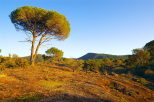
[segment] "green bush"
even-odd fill
[[[101,67],[101,65],[98,61],[92,60],[86,60],[84,64],[83,70],[87,71],[85,72],[89,71],[94,72],[98,72],[100,67]]]
[[[108,73],[106,69],[102,67],[100,68],[99,69],[99,70],[102,74],[107,75]]]
[[[3,70],[5,68],[9,68],[20,67],[24,67],[28,66],[29,63],[28,60],[21,58],[13,58],[5,57],[1,57],[0,60],[0,70]]]
[[[4,64],[6,68],[12,68],[16,67],[15,61],[11,58],[6,58],[8,59],[4,59],[3,65]]]
[[[15,66],[18,67],[25,67],[29,65],[29,64],[28,60],[21,58],[15,58]]]
[[[78,60],[70,58],[64,58],[61,64],[63,66],[69,67],[70,68],[74,71],[78,71],[82,70],[83,65],[84,61],[82,60]]]
[[[138,82],[144,85],[148,84],[148,81],[143,78],[141,78],[137,81],[140,81]]]
[[[59,61],[51,59],[49,59],[44,62],[44,63],[48,64],[57,65],[59,64]]]

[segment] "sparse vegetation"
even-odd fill
[[[13,68],[18,67],[23,68],[29,65],[29,64],[28,60],[21,58],[13,58],[5,57],[1,57],[0,60],[0,69],[3,70],[5,68]]]
[[[37,66],[33,67],[29,65],[28,58],[5,57],[1,56],[0,59],[0,70],[1,68],[0,77],[0,95],[1,93],[0,99],[1,101],[16,102],[29,102],[43,100],[46,98],[52,100],[54,99],[50,97],[56,97],[56,100],[63,99],[63,100],[67,99],[73,100],[69,97],[73,94],[77,94],[80,96],[73,96],[78,97],[82,96],[90,98],[91,97],[98,101],[98,99],[108,101],[123,102],[127,102],[131,101],[140,100],[144,97],[144,100],[148,101],[152,101],[153,87],[152,76],[153,78],[153,60],[151,60],[148,52],[143,50],[135,50],[135,53],[127,58],[119,59],[113,58],[82,60],[70,58],[62,58],[63,51],[59,50],[56,48],[52,48],[46,51],[47,55],[39,55],[36,60],[38,60]],[[71,95],[65,96],[66,92]],[[107,95],[108,92],[114,95]],[[9,95],[7,91],[7,90],[10,90]],[[81,100],[75,98],[74,100]],[[133,97],[139,97],[135,99]],[[82,100],[88,100],[85,98]],[[104,94],[100,93],[103,91]],[[129,65],[132,64],[132,66]]]
[[[41,8],[29,6],[24,6],[18,8],[11,12],[10,16],[9,16],[16,29],[25,32],[27,36],[26,42],[30,42],[31,46],[31,55],[24,57],[20,57],[16,54],[9,53],[3,55],[9,55],[7,56],[0,56],[0,102],[153,102],[154,100],[154,40],[150,41],[142,48],[134,49],[131,55],[115,55],[105,54],[89,53],[79,58],[64,58],[64,52],[56,47],[52,47],[46,50],[44,54],[38,54],[41,45],[51,40],[51,39],[64,40],[68,38],[70,33],[70,24],[65,16],[55,11],[47,10]],[[2,51],[0,48],[0,53]],[[90,17],[91,15],[86,16]],[[89,13],[93,15],[93,13]]]
[[[36,102],[43,99],[43,100],[47,99],[48,100],[58,100],[73,100],[80,101],[80,100],[93,102],[92,100],[98,101],[99,100],[120,102],[125,99],[127,99],[128,101],[142,100],[144,96],[144,100],[150,101],[152,98],[151,94],[152,96],[153,91],[137,83],[123,78],[119,76],[117,77],[110,75],[102,75],[97,73],[85,74],[85,72],[81,71],[75,71],[75,72],[64,70],[62,69],[67,69],[68,67],[57,66],[53,65],[43,65],[43,64],[39,66],[35,66],[35,68],[31,68],[30,66],[26,68],[22,68],[6,69],[0,72],[0,88],[4,88],[0,90],[0,100],[6,102],[4,101],[10,100],[12,102],[31,102],[36,101]],[[7,89],[8,91],[9,89],[9,95],[8,93]],[[134,99],[135,95],[137,97]],[[122,96],[124,99],[121,99]],[[72,95],[74,98],[72,99]],[[138,94],[135,93],[140,93]],[[86,97],[84,98],[81,97]]]
[[[58,49],[58,48],[53,47],[51,48],[46,51],[46,53],[47,55],[52,57],[50,58],[53,60],[60,60],[63,56],[63,51]]]

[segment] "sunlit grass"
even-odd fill
[[[58,98],[64,95],[64,98],[66,94],[76,95],[80,95],[85,97],[104,98],[104,99],[119,100],[120,97],[125,97],[123,98],[128,99],[129,95],[128,95],[130,90],[126,89],[129,89],[134,90],[133,84],[138,86],[134,89],[137,91],[140,92],[139,97],[147,96],[150,97],[150,90],[147,94],[147,89],[144,88],[144,91],[142,91],[142,86],[141,84],[134,83],[129,80],[123,79],[119,76],[118,79],[113,76],[107,75],[108,76],[98,77],[100,73],[87,73],[79,71],[76,72],[63,70],[63,68],[57,66],[53,66],[52,68],[51,64],[49,67],[45,66],[36,66],[33,68],[31,67],[27,68],[23,68],[7,69],[1,72],[0,75],[0,98],[1,102],[34,102],[39,100],[43,98],[50,97]],[[120,91],[116,91],[109,87],[113,80],[119,86],[115,87],[120,90],[120,88],[122,88],[127,90],[126,92],[127,94],[123,95],[124,94]],[[5,101],[9,99],[12,101]],[[135,95],[133,92],[131,95]],[[128,86],[128,88],[126,87],[124,86]],[[123,86],[125,87],[120,87]]]
[[[7,76],[8,75],[2,74],[0,74],[0,78],[6,78]]]
[[[48,90],[49,90],[61,87],[64,83],[62,82],[51,81],[41,80],[39,83],[41,86]]]

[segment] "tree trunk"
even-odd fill
[[[32,66],[34,66],[35,62],[35,59],[37,55],[39,49],[42,43],[43,39],[43,37],[47,34],[44,34],[42,35],[36,48],[35,50],[35,45],[36,37],[34,32],[33,36],[31,50],[31,56],[30,61]]]
[[[44,37],[43,35],[40,39],[35,51],[35,53],[33,57],[34,61],[38,53],[38,51],[42,43],[43,37]]]
[[[35,62],[34,56],[35,44],[36,39],[35,36],[33,36],[31,49],[31,55],[30,62],[33,67]]]

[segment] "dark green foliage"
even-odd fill
[[[123,69],[124,68],[126,64],[125,65],[125,60],[127,59],[122,59],[110,58],[107,58],[103,59],[96,59],[92,60],[91,58],[91,60],[87,60],[85,61],[83,69],[86,71],[98,72],[98,71],[102,73],[107,74],[109,72],[113,71],[113,69],[118,69],[116,68],[120,69],[118,68]]]
[[[106,69],[102,67],[100,67],[99,69],[99,73],[100,72],[103,74],[107,75],[108,74],[107,69]]]
[[[144,46],[144,49],[148,51],[149,51],[152,59],[154,59],[154,40],[153,40],[149,42]]]
[[[147,50],[141,49],[134,49],[133,51],[133,55],[130,55],[128,61],[129,59],[129,63],[135,65],[137,67],[138,67],[148,64],[150,59],[150,54]]]
[[[15,66],[17,67],[19,67],[23,68],[28,66],[29,64],[29,63],[26,59],[20,58],[16,58],[12,60],[16,61],[15,62]]]
[[[53,60],[58,60],[62,58],[63,56],[63,51],[58,49],[58,48],[53,47],[49,49],[46,51],[46,53],[49,57],[50,55]]]
[[[62,61],[60,61],[61,64],[59,65],[64,66],[71,68],[73,71],[73,72],[76,71],[81,71],[83,66],[84,61],[83,60],[79,60],[71,58],[63,58]]]
[[[37,54],[35,61],[36,63],[38,62],[42,62],[46,59],[45,58],[44,56],[46,55]],[[22,57],[25,59],[29,61],[30,61],[30,56],[25,56],[27,57]]]
[[[29,33],[27,41],[31,42],[31,56],[30,61],[32,66],[33,64],[33,67],[35,63],[35,59],[38,53],[38,51],[41,45],[46,42],[50,41],[51,39],[64,40],[67,38],[68,38],[70,31],[70,25],[68,21],[65,16],[55,11],[45,10],[45,9],[29,6],[23,6],[25,7],[20,7],[15,10],[11,12],[10,17],[11,20],[17,30],[20,30],[26,32],[28,35]],[[37,45],[36,46],[36,41],[38,41]]]
[[[103,58],[102,66],[106,68],[110,68],[114,66],[113,60],[109,59],[110,58],[105,58],[104,60]]]
[[[12,22],[15,26],[17,30],[22,30],[26,32],[31,32],[32,34],[34,30],[35,34],[36,32],[35,36],[40,36],[44,34],[44,33],[48,33],[46,35],[47,38],[50,35],[52,35],[56,37],[58,39],[64,39],[68,37],[69,35],[70,29],[70,25],[68,21],[65,16],[55,11],[45,10],[45,9],[29,6],[23,6],[25,7],[20,7],[15,10],[11,12],[10,17],[10,18]]]
[[[44,60],[43,55],[39,54],[37,54],[35,61],[36,62],[43,62]]]
[[[141,78],[137,81],[140,83],[144,85],[148,84],[148,81],[146,79],[142,78]]]
[[[84,69],[87,73],[87,71],[98,72],[100,67],[101,67],[101,65],[98,61],[92,60],[86,60],[84,64],[83,71]]]
[[[28,66],[29,64],[28,60],[21,58],[15,58],[5,57],[1,57],[0,60],[0,69],[2,70],[6,68],[10,68],[21,67],[23,68]]]
[[[126,64],[126,59],[115,59],[114,62],[115,63],[114,66],[117,67],[124,67]]]

